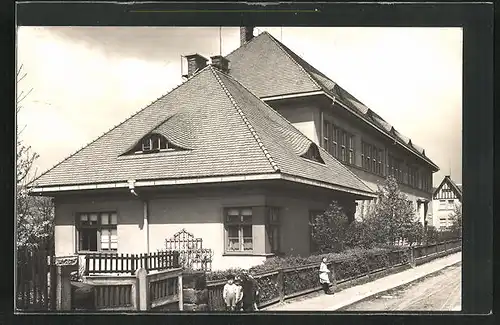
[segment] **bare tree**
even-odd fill
[[[54,213],[53,208],[52,201],[45,197],[34,197],[29,195],[28,189],[28,185],[35,180],[37,170],[34,167],[34,163],[39,155],[31,150],[31,146],[25,144],[21,137],[24,127],[21,130],[16,122],[16,143],[17,147],[16,166],[16,208],[17,212],[16,227],[17,246],[37,247],[51,245],[53,238],[53,217]],[[22,108],[22,103],[32,91],[32,87],[29,91],[20,91],[16,98],[16,112],[18,115]],[[20,83],[27,75],[23,70],[22,64],[17,71],[17,81],[18,91]]]

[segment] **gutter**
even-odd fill
[[[138,198],[142,200],[143,204],[143,222],[144,238],[146,250],[146,253],[149,254],[149,200],[142,197],[135,191],[135,185],[136,181],[134,180],[129,180],[128,182],[128,186],[131,194]]]
[[[374,198],[378,196],[375,193],[366,191],[353,189],[341,186],[297,176],[290,175],[282,173],[268,173],[266,174],[242,175],[215,177],[209,177],[162,180],[140,181],[131,180],[126,183],[120,182],[101,184],[72,185],[62,186],[52,186],[32,188],[32,193],[42,194],[45,192],[59,192],[81,190],[101,189],[124,188],[128,187],[132,195],[140,197],[135,188],[142,187],[180,185],[193,184],[222,183],[242,181],[261,180],[284,180],[326,188],[334,190]]]

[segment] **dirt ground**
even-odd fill
[[[436,274],[424,278],[414,283],[412,283],[400,289],[389,291],[364,301],[359,302],[344,309],[346,311],[461,311],[461,263],[447,268]]]

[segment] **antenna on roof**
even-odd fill
[[[220,47],[219,51],[220,49],[219,55],[222,56],[222,36],[221,32],[222,26],[220,26],[219,29],[219,39]]]

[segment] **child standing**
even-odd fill
[[[226,310],[229,311],[234,311],[239,293],[238,292],[238,287],[234,282],[234,276],[230,274],[227,278],[227,282],[224,286],[223,291],[223,299],[226,305]]]
[[[235,283],[237,288],[236,291],[236,305],[235,309],[239,311],[243,310],[243,293],[242,280],[240,276],[236,276],[235,279]]]
[[[325,294],[333,294],[330,290],[329,285],[330,287],[330,280],[329,276],[331,271],[328,268],[326,262],[327,264],[327,258],[325,257],[324,256],[320,265],[319,274],[320,282],[323,288]]]

